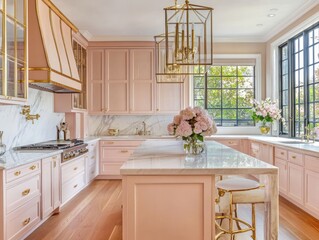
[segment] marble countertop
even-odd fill
[[[62,150],[44,150],[46,151],[40,150],[8,150],[4,155],[0,157],[0,169],[9,169],[17,167],[26,164],[42,159],[57,155],[62,153]]]
[[[102,138],[98,136],[88,136],[90,137],[83,138],[83,140],[85,143],[89,143],[93,142],[98,141]]]
[[[257,159],[244,154],[216,142],[210,141],[206,141],[207,150],[205,154],[195,159],[186,156],[183,150],[183,142],[178,140],[174,141],[160,140],[150,139],[152,140],[146,140],[134,153],[126,163],[124,163],[120,170],[122,175],[170,175],[174,174],[181,175],[196,175],[219,174],[278,174],[278,168]]]
[[[284,146],[285,148],[289,148],[293,150],[300,150],[305,152],[309,151],[319,156],[319,142],[311,143],[302,142],[298,139],[287,138],[279,137],[268,136],[258,135],[214,135],[209,137],[208,136],[207,140],[221,139],[225,138],[230,139],[230,138],[235,139],[242,139],[255,140],[261,142],[262,142],[276,146]]]

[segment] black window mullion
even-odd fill
[[[293,39],[292,39],[288,41],[288,89],[289,89],[288,93],[288,97],[289,101],[288,100],[289,117],[288,121],[290,134],[287,135],[290,137],[294,137],[296,133],[295,128],[295,87],[294,89],[295,84],[294,65],[294,59],[293,57],[294,53],[293,48],[294,50],[294,44]]]
[[[309,65],[308,41],[308,32],[305,31],[303,34],[304,38],[304,47],[303,45],[304,53],[304,110],[305,114],[304,123],[304,127],[306,127],[309,123],[309,118],[310,114],[309,107],[309,101],[308,97],[309,89],[309,82],[308,75],[309,77],[308,69],[309,71],[308,63]],[[304,128],[304,133],[306,132]]]

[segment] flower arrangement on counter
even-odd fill
[[[179,115],[174,116],[173,122],[168,125],[167,129],[170,135],[174,135],[181,138],[185,141],[184,148],[187,153],[196,154],[200,154],[203,150],[203,146],[199,143],[204,141],[204,136],[209,136],[215,134],[217,130],[216,126],[213,120],[206,110],[205,110],[200,107],[188,107],[181,111]]]
[[[282,121],[284,125],[285,124],[285,120],[281,115],[281,111],[278,107],[278,101],[273,101],[269,98],[266,98],[266,99],[260,102],[255,99],[252,102],[254,106],[252,109],[253,113],[252,114],[252,118],[257,122],[261,121],[262,123],[261,127],[260,128],[262,134],[266,134],[269,132],[270,128],[267,124],[267,123],[271,123],[274,121]]]

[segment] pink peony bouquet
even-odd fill
[[[185,141],[190,140],[196,141],[198,140],[203,142],[205,136],[214,135],[217,131],[216,126],[213,120],[208,113],[208,112],[200,107],[188,107],[181,111],[179,115],[174,116],[173,122],[168,125],[167,129],[169,134],[179,136]]]
[[[284,118],[282,118],[281,114],[281,110],[277,107],[278,103],[277,101],[271,101],[271,99],[270,98],[266,98],[266,99],[260,102],[254,99],[252,102],[254,106],[252,109],[253,110],[252,117],[256,122],[257,122],[261,121],[264,126],[267,122],[273,123],[272,122],[276,120],[281,120],[284,124],[285,122]]]

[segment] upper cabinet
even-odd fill
[[[28,85],[28,64],[27,35],[27,18],[28,0],[2,0],[0,3],[0,20],[1,24],[0,33],[1,38],[0,45],[0,62],[1,66],[0,71],[0,104],[25,104],[27,99]]]
[[[89,58],[88,66],[89,72],[89,79],[88,92],[89,102],[88,109],[90,114],[150,114],[154,113],[154,85],[155,81],[154,64],[154,47],[128,48],[97,48],[90,49],[88,54]]]
[[[172,84],[166,83],[156,84],[154,64],[154,43],[149,42],[143,45],[143,43],[128,44],[130,47],[125,46],[124,43],[108,43],[112,46],[96,47],[89,46],[88,53],[88,108],[89,114],[101,115],[112,114],[132,114],[136,115],[141,114],[175,114],[185,107],[185,97],[188,96],[187,91],[186,84]]]

